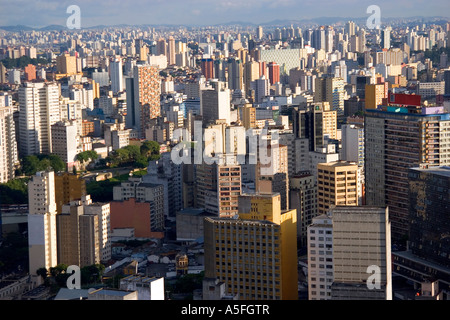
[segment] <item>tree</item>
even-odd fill
[[[37,275],[41,276],[44,282],[48,275],[48,272],[46,268],[42,267],[43,268],[39,268],[36,272]]]
[[[25,156],[22,160],[22,171],[25,175],[29,176],[33,175],[38,171],[39,163],[40,161],[36,155],[28,155],[30,156]]]

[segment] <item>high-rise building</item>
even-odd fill
[[[74,166],[76,167],[76,156],[78,152],[79,137],[77,131],[77,126],[75,122],[71,121],[61,121],[56,123],[51,126],[51,133],[52,153],[60,157],[62,161],[66,163],[67,170],[71,171]]]
[[[54,175],[55,192],[56,212],[61,214],[62,210],[62,206],[69,203],[69,202],[81,199],[84,196],[86,196],[86,184],[85,179],[83,179],[78,175],[72,173],[66,172],[60,172]]]
[[[260,40],[262,39],[264,34],[263,33],[263,28],[262,26],[258,26],[257,29],[257,39]]]
[[[52,151],[51,140],[51,126],[61,120],[59,100],[60,94],[60,87],[55,83],[25,83],[19,90],[19,104],[20,108],[19,115],[19,151],[22,156],[43,153],[49,153]]]
[[[332,246],[333,256],[334,278],[331,287],[331,300],[393,300],[392,283],[391,245],[389,212],[388,208],[382,207],[356,206],[352,207],[346,206],[337,206],[331,209],[333,242]]]
[[[81,268],[87,266],[100,263],[99,228],[99,217],[96,215],[88,215],[84,213],[84,208],[80,200],[73,201],[68,204],[63,205],[61,214],[56,215],[58,254],[58,264],[75,265]]]
[[[275,62],[269,62],[268,64],[269,76],[269,80],[271,85],[273,85],[279,82],[280,82],[280,66]]]
[[[100,255],[100,262],[108,262],[111,258],[111,237],[110,214],[110,203],[93,202],[89,194],[80,198],[84,207],[84,213],[87,215],[94,215],[98,216],[98,235]]]
[[[123,68],[121,59],[116,59],[118,60],[111,61],[110,64],[110,72],[111,86],[111,90],[114,94],[117,93],[122,92],[124,89]]]
[[[36,79],[36,67],[32,64],[27,64],[29,65],[25,66],[24,71],[25,81],[32,81]]]
[[[9,180],[13,179],[15,175],[15,169],[19,162],[16,138],[16,131],[13,113],[12,96],[4,93],[0,95],[0,183],[5,183]]]
[[[317,185],[317,206],[319,215],[326,214],[331,206],[357,206],[359,201],[359,192],[361,187],[359,184],[359,173],[358,166],[355,162],[339,161],[328,163],[319,163],[317,167],[318,174]]]
[[[0,65],[0,84],[8,83],[8,81],[6,75],[7,69],[1,62]]]
[[[306,108],[293,108],[293,131],[297,138],[302,139],[308,139],[309,145],[309,151],[315,151],[319,148],[325,147],[326,136],[331,139],[336,139],[337,129],[337,111],[330,110],[330,106],[328,102],[324,102],[320,103],[313,103],[306,106]]]
[[[167,51],[168,61],[168,65],[175,65],[176,63],[176,54],[175,39],[171,36],[169,36],[168,40]]]
[[[136,65],[133,70],[133,78],[127,78],[127,84],[126,88],[127,96],[127,114],[126,121],[127,127],[131,129],[133,128],[137,131],[140,138],[145,138],[145,130],[148,126],[150,120],[156,118],[161,115],[160,104],[160,95],[161,91],[159,71],[157,67],[149,65]]]
[[[407,170],[412,167],[417,167],[422,164],[432,166],[449,165],[450,151],[448,147],[449,140],[448,135],[450,128],[450,115],[442,112],[433,107],[420,107],[420,96],[416,105],[412,105],[406,101],[415,97],[407,95],[397,95],[389,97],[387,101],[395,101],[405,106],[388,105],[379,110],[367,109],[365,116],[365,193],[367,205],[389,206],[390,217],[392,224],[392,235],[395,240],[405,239],[409,232],[408,189]]]
[[[314,102],[329,102],[331,110],[336,111],[338,118],[344,115],[344,95],[345,97],[344,84],[345,84],[344,79],[340,78],[330,77],[324,77],[315,79],[315,83]]]
[[[334,278],[333,249],[333,228],[331,216],[324,214],[312,218],[311,224],[307,226],[308,267],[308,300],[331,300],[331,288]]]
[[[56,208],[55,193],[54,172],[37,172],[28,183],[28,204],[29,208],[28,221],[29,262],[29,273],[35,276],[38,269],[43,268],[49,269],[56,266],[58,262],[57,259]]]
[[[200,63],[201,69],[202,74],[204,75],[206,80],[214,79],[215,78],[214,73],[214,60],[211,58],[202,58]]]
[[[211,295],[210,291],[218,281],[226,284],[225,292],[233,296],[238,295],[238,299],[245,300],[298,300],[297,277],[296,214],[295,210],[285,211],[280,210],[280,196],[276,194],[266,194],[258,193],[239,196],[239,218],[235,219],[206,217],[204,222],[205,256],[205,278],[203,284],[204,299]]]
[[[156,47],[156,55],[162,55],[167,56],[167,43],[165,39],[164,38],[160,38],[157,42]]]
[[[388,82],[384,82],[386,83],[376,84],[366,84],[365,87],[365,109],[375,109],[380,105],[383,103],[383,99],[387,98],[388,92]]]
[[[259,78],[259,63],[255,61],[251,60],[244,64],[244,87],[246,92],[246,97],[252,97],[251,92],[252,88],[251,83]]]
[[[56,61],[57,65],[57,73],[62,75],[63,76],[77,74],[76,60],[76,56],[72,56],[70,55],[65,53],[57,57]]]
[[[450,268],[450,244],[447,237],[450,233],[450,227],[448,223],[450,203],[450,167],[442,166],[441,167],[423,168],[416,167],[408,169],[409,193],[409,213],[410,225],[409,248],[414,255],[429,262],[438,264],[446,268]]]
[[[241,59],[235,58],[231,58],[227,60],[228,72],[228,88],[231,90],[239,90],[243,92],[247,89],[244,88],[244,63]]]
[[[289,209],[296,209],[297,213],[297,235],[301,247],[305,247],[308,244],[307,231],[308,226],[312,224],[314,219],[317,215],[317,186],[315,177],[310,172],[306,171],[300,173],[297,175],[290,176],[289,181]]]
[[[356,162],[359,167],[364,167],[364,124],[346,124],[341,126],[342,148],[340,154],[340,159],[347,161]]]
[[[209,122],[213,122],[217,120],[225,120],[226,124],[230,124],[231,120],[230,110],[231,106],[230,101],[231,97],[230,94],[230,90],[226,87],[226,83],[218,81],[211,81],[213,88],[208,88],[204,90],[201,90],[201,111],[203,116],[203,120],[205,124]]]
[[[381,47],[384,49],[390,49],[391,45],[390,43],[391,37],[391,27],[386,27],[383,31],[382,29],[381,40]]]
[[[258,79],[254,80],[251,84],[251,88],[254,92],[254,102],[257,103],[261,103],[265,97],[270,95],[270,80],[264,75],[263,75]]]

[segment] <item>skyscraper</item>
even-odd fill
[[[124,91],[123,74],[123,68],[121,59],[117,59],[115,60],[110,62],[110,72],[111,86],[111,90],[114,94],[120,92]]]
[[[20,107],[19,118],[19,150],[22,156],[43,153],[49,153],[52,151],[51,140],[51,126],[61,120],[59,100],[60,89],[57,83],[25,83],[19,90],[19,103]]]
[[[127,128],[134,129],[138,132],[138,137],[145,138],[145,130],[148,126],[150,120],[158,117],[161,113],[160,106],[160,95],[161,91],[160,82],[159,70],[156,66],[146,65],[136,65],[133,70],[133,78],[127,78],[127,115],[126,120]]]
[[[269,62],[268,64],[269,76],[269,80],[271,85],[273,85],[276,83],[280,82],[280,66],[275,62]]]
[[[416,106],[407,101],[402,102],[401,99],[414,100],[415,96],[401,95],[396,95],[388,98],[388,101],[395,101],[407,106],[393,105],[384,106],[379,110],[366,109],[365,118],[365,187],[366,201],[367,205],[389,206],[390,215],[392,224],[392,237],[398,241],[408,236],[409,230],[408,195],[408,187],[407,172],[409,168],[425,164],[429,166],[449,165],[450,150],[446,146],[448,142],[448,133],[450,129],[450,114],[443,113],[435,108],[420,106],[420,96]]]
[[[29,260],[29,273],[36,276],[36,271],[40,268],[44,268],[48,269],[57,265],[57,251],[56,216],[55,186],[54,181],[54,172],[38,172],[32,178],[28,184],[28,203],[29,207],[28,224]]]
[[[5,183],[9,180],[14,178],[15,174],[15,168],[19,163],[18,152],[16,138],[16,130],[13,115],[12,96],[5,93],[0,93],[0,183]]]
[[[391,27],[386,27],[383,31],[382,29],[381,40],[381,47],[384,49],[390,49],[391,45],[390,46],[391,34]]]

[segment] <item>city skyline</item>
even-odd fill
[[[442,0],[427,1],[425,6],[424,0],[390,2],[386,0],[372,1],[362,1],[346,0],[337,2],[327,0],[318,7],[317,2],[310,0],[248,0],[244,1],[230,0],[219,2],[212,2],[204,0],[193,0],[185,1],[175,0],[167,1],[155,0],[147,1],[139,0],[132,3],[128,1],[106,1],[102,0],[94,2],[88,0],[66,1],[45,0],[36,2],[4,0],[0,14],[0,20],[4,26],[24,25],[33,28],[40,28],[52,25],[59,25],[64,26],[71,13],[67,13],[67,8],[72,5],[76,5],[80,8],[81,16],[81,28],[89,28],[101,25],[111,26],[118,25],[190,25],[194,26],[227,24],[234,22],[263,25],[277,21],[287,20],[304,21],[315,19],[345,19],[350,18],[361,19],[368,18],[367,8],[372,5],[376,5],[380,8],[382,24],[384,18],[442,17],[446,10],[446,1]]]

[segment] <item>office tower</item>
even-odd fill
[[[366,33],[365,29],[361,29],[358,31],[358,35],[359,41],[358,48],[357,52],[362,53],[364,53],[365,52],[367,48],[366,47]]]
[[[390,49],[390,44],[391,34],[390,34],[392,29],[390,27],[386,27],[383,31],[382,29],[381,38],[381,48],[386,49]]]
[[[326,138],[336,139],[337,123],[337,111],[330,110],[330,106],[326,101],[321,103],[312,103],[306,106],[306,108],[293,108],[293,133],[300,139],[308,139],[309,145],[309,151],[314,151],[325,146]]]
[[[408,236],[409,230],[408,197],[408,189],[407,172],[409,168],[418,166],[422,164],[432,166],[449,165],[448,135],[450,122],[449,114],[443,113],[435,108],[420,106],[420,96],[396,94],[388,97],[388,101],[394,101],[400,105],[391,104],[379,110],[367,109],[365,115],[365,185],[366,203],[370,205],[385,206],[389,207],[393,238],[398,242]]]
[[[251,91],[252,89],[251,83],[259,78],[259,63],[255,61],[252,60],[244,64],[244,87],[246,92],[245,93],[246,97],[248,98],[252,97]]]
[[[423,100],[424,99],[430,99],[434,98],[438,95],[443,95],[445,92],[445,81],[440,81],[438,82],[418,82],[417,87],[417,94],[421,96]]]
[[[273,85],[276,83],[280,82],[280,67],[277,63],[273,62],[269,62],[268,64],[269,78],[270,84]]]
[[[12,104],[12,96],[4,93],[5,94],[0,94],[0,183],[5,183],[15,177],[15,169],[19,162],[16,138],[16,131],[13,113],[14,112]]]
[[[106,146],[110,147],[114,150],[120,149],[130,144],[130,138],[132,130],[130,129],[125,129],[125,125],[122,123],[116,123],[112,124],[108,123],[103,126],[104,130],[103,135],[104,135],[105,141]]]
[[[127,78],[127,115],[126,120],[127,128],[131,129],[133,128],[137,131],[140,138],[145,138],[145,129],[148,128],[149,121],[160,116],[160,91],[161,93],[159,70],[157,67],[148,65],[136,65],[133,70],[133,78]]]
[[[319,215],[326,214],[331,206],[358,206],[359,194],[360,190],[358,165],[354,162],[338,161],[329,163],[319,163],[317,167],[318,174],[317,185],[317,197],[318,213]]]
[[[80,198],[82,202],[84,209],[84,213],[87,215],[94,215],[98,217],[98,233],[100,256],[100,262],[108,262],[111,258],[111,237],[110,214],[110,203],[93,202],[90,195],[82,195]]]
[[[201,112],[203,116],[203,120],[205,124],[209,122],[213,122],[220,119],[225,120],[227,124],[230,124],[231,120],[230,110],[231,106],[230,101],[230,89],[226,88],[226,83],[218,81],[211,82],[213,88],[209,89],[201,90]]]
[[[20,108],[19,115],[19,150],[22,156],[32,155],[30,154],[49,153],[52,151],[51,140],[51,126],[60,120],[60,108],[59,104],[60,90],[59,86],[55,83],[25,83],[19,90],[19,104]]]
[[[168,65],[175,65],[176,63],[176,61],[175,54],[176,56],[175,40],[172,36],[169,36],[168,41],[167,49]]]
[[[63,54],[59,56],[58,56],[56,60],[57,66],[57,73],[59,74],[66,75],[70,75],[77,74],[76,61],[76,57],[68,54]]]
[[[385,83],[375,84],[366,84],[365,87],[365,109],[375,109],[380,105],[382,104],[384,98],[387,98],[388,90],[388,84],[386,81]]]
[[[56,216],[58,253],[58,264],[75,265],[81,268],[91,265],[100,263],[99,229],[99,219],[97,215],[88,215],[84,213],[84,208],[80,200],[73,201],[68,204],[63,205],[62,209],[62,213]]]
[[[28,183],[28,204],[29,208],[28,221],[29,262],[29,273],[34,276],[39,268],[44,268],[48,269],[57,265],[57,245],[56,222],[56,206],[55,195],[54,172],[37,172]]]
[[[77,124],[73,121],[61,121],[56,123],[51,126],[51,135],[52,153],[60,157],[62,161],[66,163],[67,170],[71,171],[74,166],[76,167],[76,156],[78,152],[79,137],[77,131]]]
[[[30,64],[29,63],[26,67],[25,65],[24,71],[25,81],[32,81],[36,79],[36,68],[34,65]]]
[[[0,84],[8,83],[6,75],[7,70],[5,66],[0,62]]]
[[[63,205],[75,200],[81,199],[82,197],[86,195],[86,184],[85,180],[78,175],[67,172],[58,172],[54,177],[55,188],[55,192],[56,212],[61,214]]]
[[[202,75],[204,75],[205,79],[208,80],[215,78],[214,73],[214,60],[210,58],[202,58],[200,63]]]
[[[263,36],[263,28],[262,26],[258,26],[257,29],[257,38],[258,40],[262,40]]]
[[[331,109],[337,112],[337,117],[343,116],[344,112],[344,97],[345,93],[344,86],[344,79],[340,78],[329,77],[325,77],[321,78],[315,78],[315,83],[314,102],[328,102]]]
[[[305,247],[308,244],[307,231],[308,226],[312,224],[314,219],[317,215],[317,191],[316,178],[308,171],[298,173],[289,177],[289,209],[296,209],[297,213],[297,236],[301,247]]]
[[[196,203],[198,208],[205,208],[205,211],[218,217],[230,218],[238,213],[238,197],[241,193],[241,167],[238,165],[216,164],[217,163],[209,164],[204,163],[196,165]]]
[[[392,278],[390,228],[389,212],[388,208],[363,206],[350,207],[346,206],[337,206],[331,209],[333,242],[334,281],[331,287],[331,300],[392,300]]]
[[[124,201],[133,198],[140,202],[149,202],[151,206],[150,213],[151,218],[150,229],[153,231],[162,231],[164,228],[164,188],[162,184],[144,183],[141,178],[129,178],[129,180],[121,183],[121,185],[113,187],[113,197],[114,201]]]
[[[244,67],[243,69],[244,62],[241,60],[237,58],[231,58],[227,60],[228,70],[228,88],[231,90],[237,90],[244,91]]]
[[[298,300],[297,277],[296,215],[295,210],[285,211],[280,210],[280,196],[276,194],[256,194],[239,196],[239,219],[214,218],[208,217],[204,221],[205,275],[203,286],[204,299],[210,298],[214,293],[210,291],[221,281],[225,284],[225,293],[232,296],[238,295],[239,300]]]
[[[340,154],[340,159],[343,160],[357,163],[359,167],[364,167],[364,124],[346,124],[341,126],[342,148]]]
[[[115,60],[110,62],[110,71],[111,87],[111,91],[115,94],[123,91],[124,89],[123,68],[121,59],[117,59]]]
[[[312,223],[307,226],[308,267],[308,300],[329,300],[331,297],[331,288],[334,278],[333,249],[333,226],[331,216],[324,214],[312,218]]]
[[[409,248],[412,254],[426,261],[431,264],[436,263],[446,268],[450,268],[450,263],[448,258],[450,254],[450,246],[447,235],[450,234],[450,227],[448,221],[450,202],[450,168],[446,166],[439,167],[416,167],[408,169],[409,195],[409,213],[410,225]],[[433,277],[432,273],[427,276]]]
[[[263,75],[258,79],[254,80],[251,84],[252,89],[254,92],[254,102],[258,104],[262,102],[264,97],[270,96],[270,80],[264,75]]]

